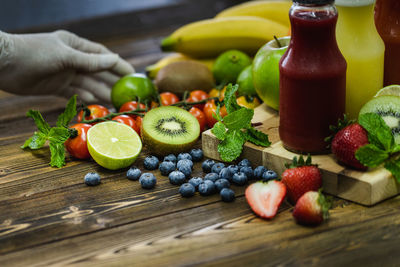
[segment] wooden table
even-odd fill
[[[319,266],[366,265],[398,266],[400,257],[398,246],[400,242],[400,196],[368,208],[336,199],[330,220],[315,228],[304,227],[296,224],[291,215],[292,207],[285,202],[275,219],[269,221],[258,218],[251,211],[243,195],[245,187],[233,187],[237,197],[235,203],[223,203],[218,195],[204,197],[197,195],[189,199],[182,198],[178,193],[178,187],[170,184],[167,178],[154,171],[158,181],[155,190],[143,190],[139,184],[125,178],[126,170],[116,171],[105,170],[91,161],[77,161],[67,157],[67,165],[60,169],[49,167],[49,151],[47,147],[35,152],[25,151],[19,148],[35,129],[32,120],[25,117],[25,113],[30,107],[42,111],[46,120],[54,123],[67,101],[53,97],[23,97],[1,94],[0,103],[0,266],[66,265],[125,266],[132,265],[147,266],[204,265],[214,266],[307,265]],[[129,36],[104,43],[126,58],[140,70],[146,65],[155,61],[161,56],[158,46],[158,36],[165,35],[167,31],[160,31],[151,36]],[[98,172],[102,178],[101,186],[89,187],[83,183],[84,174],[92,171]],[[143,158],[149,154],[144,149],[135,165],[142,167]],[[202,175],[200,164],[196,164],[193,175]]]

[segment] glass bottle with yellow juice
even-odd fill
[[[375,0],[335,0],[339,15],[336,31],[338,45],[347,62],[346,97],[346,112],[350,118],[357,118],[361,108],[368,100],[374,96],[377,91],[383,87],[384,71],[384,55],[385,47],[383,42],[376,29],[374,21],[374,6]]]

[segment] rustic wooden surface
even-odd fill
[[[156,171],[158,183],[154,190],[141,190],[139,183],[125,179],[125,171],[106,171],[91,161],[79,161],[68,158],[66,167],[59,169],[50,168],[48,147],[35,152],[21,150],[19,146],[31,135],[35,128],[33,122],[24,115],[29,108],[40,109],[47,120],[54,124],[66,101],[55,97],[19,97],[1,93],[0,98],[0,266],[90,265],[95,266],[165,266],[188,265],[223,266],[262,266],[267,265],[324,266],[398,266],[400,258],[397,246],[400,242],[400,197],[392,198],[370,208],[336,199],[330,220],[318,227],[310,228],[295,224],[291,215],[292,207],[284,202],[276,218],[269,221],[260,219],[252,213],[245,200],[243,187],[233,187],[237,197],[235,203],[222,203],[218,195],[203,197],[197,195],[189,200],[179,197],[178,187],[172,185]],[[149,36],[139,36],[116,39],[105,44],[129,60],[138,70],[160,58],[161,54],[157,47],[157,39],[166,32],[160,31]],[[102,176],[102,184],[96,187],[88,187],[83,184],[83,176],[90,171],[97,171]],[[137,166],[142,166],[143,159],[147,154],[145,150],[137,161]],[[200,166],[196,163],[194,175],[202,175]]]

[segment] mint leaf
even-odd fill
[[[400,182],[400,161],[399,159],[395,160],[396,159],[391,159],[386,162],[385,161],[384,167],[389,171],[390,171],[397,181],[399,184]]]
[[[68,127],[68,125],[75,116],[77,113],[76,105],[77,99],[77,95],[75,95],[70,98],[64,111],[62,114],[60,114],[57,120],[56,126],[59,127]]]
[[[246,140],[256,145],[267,147],[271,145],[271,143],[269,140],[268,135],[252,127],[248,129],[247,129],[245,133]]]
[[[224,117],[223,121],[226,127],[230,130],[238,130],[240,129],[249,127],[252,118],[254,114],[254,110],[241,107],[241,108],[237,110],[230,113]]]
[[[242,130],[231,130],[226,133],[226,136],[224,140],[219,143],[218,147],[218,151],[222,160],[225,161],[230,162],[234,160],[239,157],[242,151],[243,147],[244,144],[246,140],[244,134],[240,131]]]
[[[220,110],[220,104],[218,104],[216,109],[215,113],[212,114],[213,118],[214,118],[218,121],[222,121],[224,119],[221,117]]]
[[[50,130],[50,126],[48,124],[43,118],[40,112],[38,111],[33,110],[29,110],[26,115],[29,117],[33,118],[36,125],[37,126],[39,131],[46,135],[47,135]]]
[[[65,155],[64,144],[59,142],[50,142],[49,144],[51,155],[50,167],[51,166],[60,168],[65,165]]]
[[[383,163],[389,157],[389,153],[379,148],[373,144],[368,144],[366,145],[361,147],[356,151],[355,156],[364,166],[372,167],[376,167]]]
[[[223,140],[225,139],[226,128],[224,124],[221,122],[217,122],[214,126],[211,131],[218,139],[222,141]]]
[[[400,145],[395,145],[392,150],[391,153],[395,153],[400,152]]]
[[[237,104],[236,95],[236,91],[238,90],[238,86],[237,84],[233,86],[231,85],[233,84],[229,84],[226,89],[224,97],[224,103],[228,114],[229,114],[241,108],[242,107]]]
[[[29,147],[31,149],[35,150],[41,148],[45,144],[46,140],[47,140],[45,135],[40,132],[35,132],[33,136],[27,140],[25,141],[24,145],[21,146],[22,149]]]
[[[362,114],[359,118],[359,122],[362,127],[368,132],[368,136],[370,143],[384,150],[391,150],[394,145],[394,138],[391,129],[386,124],[384,120],[378,114],[372,113]]]
[[[70,133],[67,128],[61,127],[52,127],[49,132],[48,139],[50,142],[57,143],[63,143],[70,137]]]

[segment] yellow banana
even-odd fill
[[[290,27],[289,14],[289,10],[292,4],[291,1],[279,1],[261,0],[259,1],[251,1],[228,8],[222,11],[215,17],[218,18],[236,16],[252,16],[265,18],[273,20]]]
[[[171,63],[180,61],[189,60],[193,60],[201,63],[207,66],[210,70],[211,72],[215,59],[193,59],[183,54],[179,53],[174,53],[169,55],[168,55],[152,65],[147,66],[146,68],[146,72],[147,76],[151,79],[155,78],[159,70]]]
[[[161,47],[163,51],[176,51],[195,58],[211,58],[216,57],[221,53],[230,49],[237,49],[252,55],[256,53],[260,47],[273,38],[274,35],[280,37],[288,35],[289,29],[288,27],[277,22],[263,18],[247,16],[242,16],[238,17],[232,17],[208,19],[188,24],[178,29],[168,37],[162,40]]]

